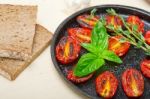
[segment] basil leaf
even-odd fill
[[[116,55],[112,52],[107,50],[108,48],[108,39],[109,35],[107,33],[105,25],[105,20],[101,19],[101,20],[97,22],[97,23],[94,27],[92,31],[91,42],[92,43],[82,43],[81,46],[90,52],[91,53],[89,53],[82,55],[77,64],[75,68],[74,69],[74,75],[80,77],[82,77],[90,74],[91,73],[95,72],[97,70],[105,64],[105,60],[104,59],[115,62],[120,63],[122,63],[121,59]]]
[[[97,46],[95,46],[92,44],[86,43],[82,43],[81,46],[90,52],[97,55],[98,53],[102,52],[102,49]]]
[[[122,60],[113,52],[108,50],[104,50],[101,56],[103,58],[109,61],[115,62],[118,63],[122,63]]]
[[[91,42],[94,46],[98,46],[103,50],[108,48],[108,35],[105,27],[103,23],[99,21],[98,21],[94,28],[93,27],[92,33]]]
[[[82,77],[94,72],[95,71],[101,67],[105,62],[104,59],[99,58],[98,59],[96,55],[89,53],[85,54],[79,59],[79,60],[74,70],[74,75],[80,77]]]
[[[98,45],[100,49],[101,48],[103,50],[109,49],[108,48],[108,34],[107,36],[103,38],[103,42],[101,39],[100,41],[100,45]]]

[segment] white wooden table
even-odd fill
[[[48,47],[29,67],[25,70],[24,71],[15,81],[10,81],[0,76],[0,99],[86,99],[86,97],[82,95],[77,93],[67,85],[67,84],[60,76],[54,67],[54,66],[51,60],[50,53],[50,47]],[[14,4],[23,4],[21,5],[30,4],[30,5],[34,4],[38,5],[38,15],[37,22],[45,27],[49,30],[54,33],[54,32],[58,26],[65,18],[69,16],[70,15],[65,14],[63,11],[65,7],[63,0],[0,0],[1,4],[5,3]],[[117,4],[126,5],[137,7],[144,9],[150,12],[150,4],[149,4],[144,0],[92,0],[91,5],[113,4]]]

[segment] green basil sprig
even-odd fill
[[[89,50],[89,52],[83,55],[82,55],[77,64],[75,68],[74,67],[74,72],[75,76],[82,77],[94,72],[104,65],[105,64],[105,60],[106,60],[118,63],[122,63],[122,60],[113,52],[108,50],[108,36],[104,21],[103,19],[99,21],[98,21],[94,28],[93,27],[91,39],[91,43],[82,43],[81,46],[87,50],[88,52]]]

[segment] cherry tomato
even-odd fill
[[[141,63],[140,65],[142,73],[143,73],[143,75],[149,78],[150,78],[150,60],[146,59],[144,59]]]
[[[123,37],[121,36],[113,36],[109,38],[109,47],[108,45],[109,49],[109,50],[113,51],[113,52],[117,54],[115,55],[121,56],[125,55],[129,49],[130,47],[130,43],[126,42],[121,43],[119,40]]]
[[[96,79],[96,92],[101,96],[105,98],[112,98],[116,92],[118,85],[118,81],[116,77],[115,78],[114,74],[108,71],[105,71],[105,72],[99,75]]]
[[[87,43],[91,41],[91,30],[86,28],[69,28],[68,31],[68,35],[73,37],[78,40],[78,41],[82,43],[85,42]]]
[[[67,64],[73,62],[76,58],[77,60],[78,55],[80,51],[80,46],[78,41],[73,38],[69,36],[67,37],[62,37],[58,44],[57,43],[56,50],[56,56],[57,60],[61,62],[63,64]]]
[[[94,16],[94,17],[87,14],[83,14],[85,15],[81,15],[77,17],[77,22],[83,27],[91,29],[95,26],[99,19],[99,16]]]
[[[144,22],[141,21],[143,20],[139,20],[141,19],[137,16],[132,15],[127,18],[127,22],[132,25],[137,25],[138,29],[138,31],[143,33],[144,31]]]
[[[144,36],[147,43],[150,44],[150,30],[146,32],[145,36]]]
[[[68,70],[67,79],[75,83],[81,83],[85,82],[91,78],[92,78],[93,74],[91,74],[87,76],[83,77],[78,77],[74,75],[72,70],[70,70],[69,72]]]
[[[141,73],[135,69],[131,68],[126,70],[125,71],[122,76],[122,85],[125,92],[128,97],[138,97],[142,95],[144,90],[144,80]]]
[[[122,27],[123,26],[123,22],[122,21],[119,17],[111,15],[107,15],[106,17],[106,21],[107,25],[113,25],[116,30],[120,25]]]

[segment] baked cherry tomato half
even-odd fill
[[[82,77],[78,77],[74,75],[72,70],[70,70],[69,72],[68,70],[67,79],[75,83],[82,83],[88,81],[91,77],[92,79],[93,74],[87,75],[89,76]]]
[[[125,55],[126,54],[130,47],[130,43],[128,42],[120,42],[120,39],[122,39],[122,36],[113,36],[109,38],[109,47],[108,45],[109,49],[109,50],[113,51],[116,55],[121,56]]]
[[[138,32],[142,32],[143,34],[144,30],[144,22],[142,22],[142,20],[137,16],[132,15],[127,18],[127,22],[132,25],[136,25],[138,29]]]
[[[86,43],[84,42],[89,43],[91,40],[91,30],[86,28],[69,28],[68,31],[68,35],[73,37],[79,41],[79,42],[84,43],[82,42]]]
[[[141,63],[140,65],[142,73],[143,73],[143,75],[149,78],[150,78],[150,60],[146,59],[144,59]]]
[[[78,56],[80,51],[80,45],[78,41],[73,38],[69,36],[65,37],[62,37],[58,44],[57,43],[56,50],[56,56],[57,60],[63,64],[67,64],[72,62],[76,59],[77,59]]]
[[[116,30],[119,26],[122,27],[123,26],[123,22],[122,21],[118,16],[111,15],[107,15],[106,18],[106,24],[109,25],[113,25]]]
[[[77,21],[82,27],[91,29],[95,26],[98,21],[100,17],[98,16],[93,16],[86,14],[82,15],[81,15],[77,17]]]
[[[146,32],[144,36],[145,40],[149,45],[150,43],[150,30]]]
[[[115,78],[114,74],[108,71],[105,71],[105,72],[99,75],[96,79],[96,91],[98,94],[99,95],[105,98],[112,98],[116,92],[118,85],[118,81],[116,77]]]
[[[124,91],[128,97],[138,97],[142,95],[144,90],[144,80],[141,73],[137,70],[132,68],[125,70],[122,75],[122,84]]]

